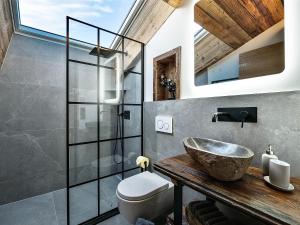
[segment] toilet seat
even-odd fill
[[[146,199],[165,190],[169,188],[169,182],[156,174],[146,171],[144,172],[131,177],[127,178],[120,182],[117,188],[117,194],[122,198],[125,200],[130,201],[138,201]]]

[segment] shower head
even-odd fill
[[[114,54],[119,53],[127,55],[127,54],[128,53],[117,50],[112,49],[100,46],[98,50],[98,47],[94,47],[90,52],[89,54],[91,55],[98,56],[105,58],[109,58],[114,55]]]

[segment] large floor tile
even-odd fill
[[[130,223],[128,223],[126,219],[121,215],[119,215],[121,214],[117,215],[100,223],[97,225],[130,225]]]
[[[53,196],[55,210],[58,222],[58,225],[67,225],[67,212],[66,189],[62,189],[52,192]]]
[[[58,225],[57,219],[54,207],[52,193],[48,193],[50,194],[46,194],[30,198],[20,201],[0,206],[0,223],[4,225]]]

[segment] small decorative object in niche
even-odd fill
[[[175,81],[171,80],[170,78],[166,78],[166,76],[165,75],[161,75],[161,85],[164,87],[170,92],[171,96],[169,99],[175,99],[176,97],[176,85]]]
[[[261,76],[281,73],[284,69],[284,7],[283,0],[274,0],[270,1],[258,0],[239,1],[233,0],[199,0],[194,6],[194,19],[195,25],[194,39],[195,85],[197,86],[231,81],[240,79],[253,78]]]
[[[157,57],[153,61],[153,97],[154,101],[163,100],[180,99],[180,75],[181,65],[180,67],[181,58],[180,60],[181,47],[178,47]]]

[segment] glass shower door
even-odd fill
[[[75,19],[68,17],[67,22],[67,96],[67,136],[67,211],[68,225],[87,224],[96,224],[118,213],[116,193],[118,182],[141,171],[135,164],[136,157],[143,154],[142,137],[142,126],[143,114],[142,110],[143,94],[143,44],[128,38]],[[86,40],[78,40],[76,33],[83,30],[88,34]]]

